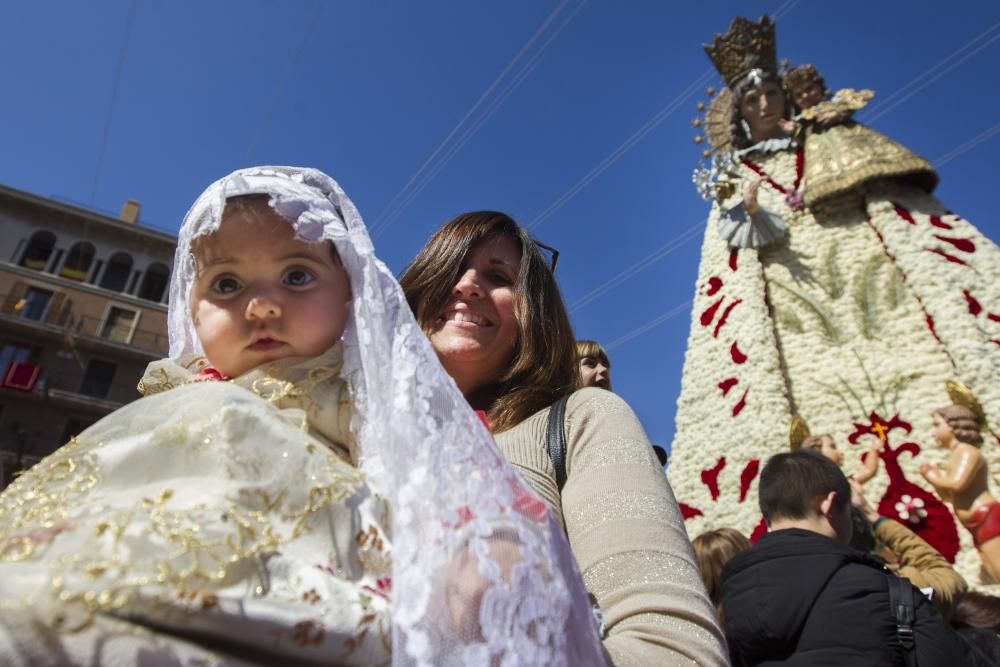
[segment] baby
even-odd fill
[[[259,167],[235,172],[211,185],[190,208],[180,231],[169,298],[170,358],[150,364],[139,386],[145,397],[107,416],[21,477],[0,496],[0,664],[259,664],[435,664],[501,661],[526,647],[552,664],[589,664],[601,655],[586,596],[559,527],[513,471],[437,361],[392,275],[377,258],[357,210],[333,179],[311,168]],[[498,622],[485,625],[479,607],[489,602]]]

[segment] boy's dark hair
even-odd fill
[[[776,454],[766,463],[760,477],[759,488],[759,505],[765,520],[769,525],[776,519],[804,519],[814,513],[813,504],[817,498],[825,496],[833,490],[838,494],[834,505],[841,510],[850,502],[851,488],[846,478],[837,465],[815,451],[801,449],[794,452]]]

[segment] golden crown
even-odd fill
[[[773,74],[777,74],[777,65],[775,25],[767,16],[763,16],[758,23],[743,17],[736,17],[725,34],[716,34],[713,43],[703,45],[706,53],[730,88],[752,70],[759,69]]]

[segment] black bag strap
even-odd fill
[[[551,405],[548,417],[546,436],[546,449],[555,471],[557,486],[561,494],[562,489],[566,482],[566,458],[567,446],[564,423],[565,419],[565,410],[568,396],[563,396]]]
[[[897,635],[903,650],[904,664],[908,667],[917,667],[917,661],[913,628],[913,624],[915,620],[915,605],[913,597],[913,588],[908,581],[892,574],[887,574],[889,585],[889,591],[890,603],[897,626]]]

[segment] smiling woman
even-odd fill
[[[611,664],[726,664],[724,646],[671,490],[643,430],[629,406],[612,392],[593,387],[578,390],[579,372],[575,340],[552,270],[527,232],[504,213],[485,211],[460,215],[437,230],[400,279],[406,298],[442,363],[472,406],[485,412],[501,450],[561,519],[579,569],[604,621],[603,647]],[[546,446],[551,404],[565,398],[565,483],[561,485]]]

